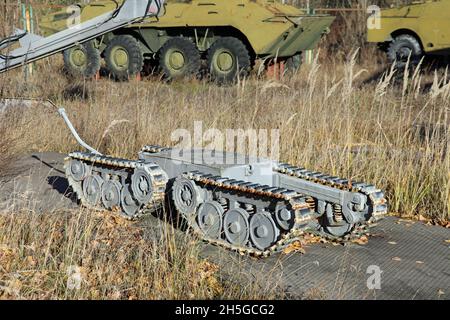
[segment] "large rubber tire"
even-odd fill
[[[159,67],[165,79],[176,79],[186,77],[196,77],[199,75],[201,67],[201,58],[200,53],[195,44],[189,39],[181,37],[176,37],[168,40],[159,51],[158,56]]]
[[[302,53],[295,55],[286,59],[285,64],[285,70],[288,74],[292,75],[298,72],[302,64],[303,58]]]
[[[414,36],[410,35],[400,35],[395,38],[390,44],[387,51],[387,55],[390,63],[396,63],[396,67],[401,68],[405,67],[410,55],[410,63],[413,65],[419,63],[419,62],[423,55],[423,51],[420,43]]]
[[[243,77],[248,76],[253,66],[252,60],[249,51],[243,42],[236,38],[232,37],[223,37],[215,41],[208,51],[207,57],[209,70],[212,80],[221,83],[228,84],[234,82],[237,78],[237,76]]]
[[[137,75],[141,72],[144,64],[144,56],[137,40],[130,35],[121,35],[113,38],[105,50],[105,55],[104,55],[108,71],[117,81],[127,81],[128,79]]]
[[[101,59],[99,50],[97,49],[92,41],[91,41],[69,49],[68,49],[63,52],[64,65],[64,69],[67,74],[73,77],[82,77],[89,78],[93,77],[97,74],[100,69],[101,65]]]

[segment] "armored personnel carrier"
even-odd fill
[[[391,63],[396,62],[400,68],[405,65],[409,57],[413,63],[420,61],[424,54],[446,56],[450,56],[450,0],[437,0],[411,4],[411,5],[382,10],[380,20],[379,28],[368,29],[368,42],[378,43],[380,48],[386,52],[388,58]]]
[[[329,28],[335,17],[324,15],[309,15],[304,11],[274,0],[192,0],[188,1],[168,0],[165,6],[165,11],[159,18],[151,17],[140,23],[131,25],[98,38],[91,43],[68,50],[64,54],[65,66],[71,73],[92,76],[100,67],[100,57],[105,58],[107,69],[116,79],[123,80],[140,72],[145,60],[152,61],[166,78],[173,78],[198,75],[203,66],[214,80],[225,82],[233,81],[238,74],[247,75],[255,64],[255,59],[286,61],[292,66],[298,67],[301,53],[314,48]],[[47,16],[41,20],[40,29],[44,34],[49,35],[66,27],[66,19],[71,15],[64,10]],[[82,19],[88,19],[114,6],[114,1],[100,1],[80,6]]]
[[[187,222],[190,228],[204,240],[244,254],[267,256],[282,249],[306,233],[312,233],[342,242],[362,235],[369,224],[383,217],[387,212],[387,204],[383,192],[372,185],[364,183],[354,183],[348,180],[267,159],[259,159],[216,151],[196,150],[182,150],[152,146],[144,147],[136,160],[122,159],[105,156],[88,146],[80,139],[64,111],[59,110],[77,140],[90,152],[76,152],[69,154],[65,161],[65,169],[69,183],[84,206],[95,209],[113,211],[131,219],[156,210],[166,203],[171,203],[176,212]],[[212,162],[205,160],[205,153],[209,159],[235,159],[231,161]]]
[[[130,24],[137,23],[150,16],[157,17],[161,12],[164,0],[118,0],[110,1],[110,6],[101,6],[96,15],[88,16],[78,20],[77,15],[73,16],[73,13],[64,13],[61,20],[64,20],[64,27],[51,33],[44,37],[24,30],[16,29],[12,35],[0,40],[0,73],[6,72],[11,70],[56,54],[65,50],[70,51],[72,48],[81,46],[93,57],[99,52],[94,48],[88,45],[90,41],[103,36],[115,30],[120,29]],[[79,68],[83,70],[94,70],[93,62],[89,62],[85,68]]]

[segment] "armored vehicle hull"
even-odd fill
[[[375,23],[374,28],[368,30],[368,42],[378,43],[380,48],[386,52],[390,62],[396,61],[399,66],[404,66],[409,58],[412,62],[416,62],[422,58],[424,54],[448,56],[450,53],[450,0],[441,0],[437,1],[414,4],[397,8],[382,10],[380,20],[380,24]]]
[[[324,15],[310,15],[292,6],[282,4],[277,1],[255,0],[215,0],[211,1],[194,0],[190,1],[168,1],[165,12],[159,19],[151,18],[109,34],[96,40],[95,45],[99,50],[99,54],[105,58],[107,66],[112,75],[119,79],[124,79],[141,71],[145,59],[153,62],[166,78],[173,78],[198,75],[203,66],[215,81],[232,82],[237,75],[247,75],[253,67],[256,59],[285,61],[294,57],[298,57],[303,51],[313,49],[328,30],[335,17]],[[44,33],[52,33],[65,27],[67,15],[57,13],[47,16],[39,25]],[[91,59],[82,49],[67,51],[66,67],[71,70],[80,70],[80,66],[86,66]],[[98,14],[99,8],[112,6],[111,1],[103,1],[90,5],[81,6],[81,17],[88,17]],[[78,68],[75,68],[71,55],[78,56]],[[92,71],[84,74],[91,75]]]

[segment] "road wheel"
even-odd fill
[[[232,37],[223,37],[225,38],[220,38],[216,41],[214,43],[208,51],[208,61],[209,71],[213,80],[222,83],[231,83],[235,81],[238,75],[242,77],[246,76],[250,73],[253,64],[247,47],[239,39]]]
[[[396,63],[397,68],[402,68],[406,66],[409,56],[411,56],[410,61],[413,65],[419,62],[423,55],[423,51],[421,46],[418,40],[414,36],[408,35],[401,35],[396,37],[394,41],[389,45],[387,53],[389,61],[392,63]]]
[[[112,76],[117,80],[121,81],[125,81],[141,72],[144,64],[144,59],[142,51],[137,40],[130,35],[121,35],[112,39],[105,51],[105,58],[107,67]]]
[[[158,57],[160,69],[166,79],[175,79],[184,77],[195,76],[199,74],[201,66],[201,59],[200,54],[195,44],[190,39],[179,37],[172,38],[167,41],[160,50]]]
[[[101,59],[99,50],[95,47],[93,41],[91,41],[69,49],[68,49],[63,52],[64,65],[64,69],[70,76],[77,77],[81,77],[90,78],[95,76],[100,69],[101,63]]]

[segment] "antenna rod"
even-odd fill
[[[58,112],[61,116],[67,125],[72,134],[80,145],[92,153],[98,155],[102,155],[102,154],[90,146],[82,140],[76,131],[73,125],[69,119],[64,108],[60,108],[59,107]]]

